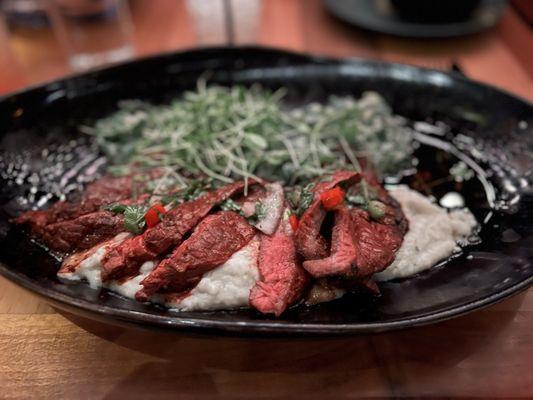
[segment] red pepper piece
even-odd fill
[[[299,222],[298,218],[295,214],[291,214],[289,218],[289,223],[293,231],[296,231],[298,227]]]
[[[333,210],[343,203],[345,197],[345,193],[340,187],[336,186],[329,190],[324,192],[320,195],[320,199],[324,208],[329,211]]]
[[[150,228],[155,226],[159,223],[161,219],[160,216],[166,213],[166,211],[163,205],[159,203],[157,203],[150,207],[145,214],[145,219],[147,227]]]

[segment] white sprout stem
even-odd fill
[[[339,142],[343,150],[350,161],[353,165],[357,172],[362,173],[362,169],[360,164],[353,152],[348,143],[344,137],[340,137]],[[363,194],[366,201],[369,199],[368,187],[365,179],[361,179],[361,185],[363,190]]]
[[[200,157],[196,154],[193,155],[197,167],[204,173],[212,178],[217,179],[224,182],[229,183],[233,182],[233,180],[225,176],[219,174],[209,169],[202,161]]]
[[[291,142],[285,138],[283,137],[282,136],[282,141],[285,146],[286,147],[292,162],[295,168],[300,168],[300,163],[297,156],[296,152]]]

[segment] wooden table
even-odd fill
[[[0,278],[0,398],[212,398],[217,395],[226,398],[331,398],[380,397],[533,397],[533,290],[485,310],[438,325],[390,334],[319,341],[263,341],[195,338],[139,333],[78,320],[73,324],[44,303]],[[468,77],[492,84],[531,100],[533,96],[533,33],[513,9],[508,9],[498,27],[491,31],[465,38],[434,41],[411,41],[365,32],[340,23],[326,14],[318,0],[264,0],[259,14],[250,27],[250,14],[239,18],[245,3],[234,4],[233,36],[236,43],[255,43],[330,55],[367,57],[444,68],[456,63]],[[225,44],[229,38],[224,35],[199,32],[184,0],[136,0],[131,3],[135,31],[133,39],[139,55],[212,44]],[[60,76],[68,72],[64,57],[51,34],[37,44],[29,42],[14,43],[5,33],[0,36],[0,92],[5,93],[29,84]]]

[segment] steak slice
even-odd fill
[[[186,240],[166,259],[161,262],[141,283],[143,287],[136,295],[136,299],[140,301],[146,301],[155,293],[160,291],[167,292],[179,292],[189,288],[201,279],[202,274],[226,262],[232,255],[243,247],[255,236],[255,232],[245,218],[231,211],[222,211],[205,218],[195,229],[191,236]]]
[[[314,277],[317,278],[328,276],[345,275],[352,274],[356,267],[355,263],[357,259],[357,248],[354,239],[354,229],[351,212],[348,208],[344,207],[335,211],[335,221],[332,233],[331,252],[330,256],[320,259],[304,261],[303,266],[306,271]]]
[[[296,251],[291,228],[287,220],[282,219],[275,233],[271,237],[262,233],[259,254],[259,270],[261,278],[250,292],[250,304],[261,313],[278,316],[284,312],[286,308],[298,300],[301,296],[308,281],[307,275],[301,267]]]
[[[67,253],[77,250],[87,249],[121,232],[125,232],[123,215],[118,215],[108,211],[101,210],[84,214],[75,218],[47,224],[41,226],[35,225],[32,227],[31,234],[50,249],[58,252]],[[144,202],[148,199],[148,194],[144,194],[135,199],[122,200],[122,204],[139,204]]]
[[[63,221],[51,224],[40,229],[40,240],[51,250],[68,253],[75,250],[88,249],[103,241],[107,240],[124,231],[123,216],[106,211],[99,211],[86,214],[71,220]]]
[[[145,262],[165,253],[181,243],[183,236],[192,230],[211,210],[214,206],[230,197],[244,188],[244,181],[239,181],[221,187],[202,196],[195,200],[183,203],[166,213],[163,220],[155,227],[147,229],[143,234],[127,240],[106,254],[103,261],[102,277],[103,281],[120,278],[137,274],[139,267]]]
[[[400,225],[384,224],[370,220],[369,216],[367,212],[359,209],[353,209],[351,212],[354,230],[353,233],[357,256],[355,261],[356,269],[352,272],[359,277],[368,277],[383,270],[393,262],[397,251],[401,245],[405,233]]]
[[[97,253],[104,253],[110,248],[116,246],[129,237],[132,234],[125,232],[123,232],[106,241],[100,243],[86,250],[82,250],[82,251],[71,254],[64,259],[58,272],[58,276],[60,277],[66,274],[66,275],[74,273],[80,266],[85,260]]]
[[[335,222],[332,233],[331,254],[321,259],[304,261],[303,266],[313,277],[322,277],[341,276],[349,279],[360,278],[366,278],[384,269],[391,264],[407,230],[408,224],[399,204],[375,180],[368,182],[373,190],[374,200],[378,200],[384,204],[384,213],[378,221],[372,220],[367,211],[360,208],[349,209],[345,206],[335,211]],[[369,280],[365,283],[372,285]]]
[[[377,221],[372,220],[367,212],[358,208],[353,208],[351,211],[354,229],[354,238],[357,250],[357,258],[356,263],[358,270],[357,275],[360,277],[369,277],[375,273],[382,271],[393,262],[396,254],[403,241],[404,236],[408,230],[408,222],[399,204],[378,182],[376,178],[371,171],[365,171],[365,179],[369,185],[369,189],[373,191],[376,199],[385,205],[384,215]]]
[[[333,174],[329,180],[317,183],[313,190],[314,198],[309,208],[301,216],[295,236],[296,247],[298,252],[304,259],[309,260],[324,258],[328,255],[328,247],[325,239],[320,232],[321,226],[326,215],[326,211],[323,207],[320,198],[320,194],[335,187],[337,185],[343,183],[353,184],[359,182],[361,178],[360,174],[352,171],[338,171]]]
[[[29,225],[32,232],[37,232],[45,226],[50,224],[73,219],[83,215],[97,211],[104,205],[129,198],[143,187],[144,183],[139,180],[139,174],[117,177],[105,176],[88,185],[84,191],[79,201],[60,201],[55,203],[49,208],[45,210],[28,211],[20,215],[14,222],[18,224]],[[150,179],[155,177],[160,173],[156,170],[152,170],[146,173]]]

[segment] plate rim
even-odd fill
[[[67,311],[74,308],[85,313],[89,312],[105,319],[115,319],[118,323],[125,322],[151,326],[181,332],[235,335],[263,335],[267,334],[291,336],[311,335],[316,336],[342,336],[346,335],[380,333],[428,325],[444,321],[486,308],[500,301],[523,292],[533,284],[533,275],[509,287],[475,301],[417,317],[411,317],[387,322],[342,324],[291,322],[281,320],[249,321],[244,322],[215,320],[208,318],[197,318],[174,316],[165,316],[131,310],[117,308],[105,305],[100,305],[84,299],[72,297],[53,289],[41,285],[20,273],[13,271],[4,264],[0,262],[0,275],[35,295],[56,306]]]

